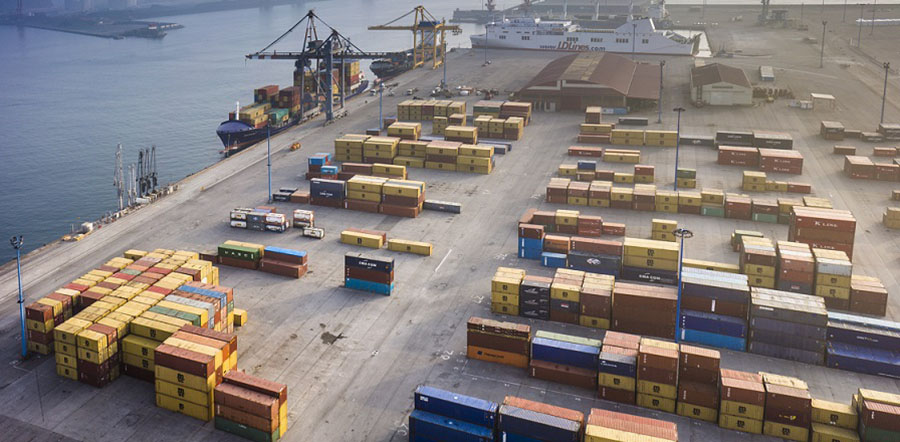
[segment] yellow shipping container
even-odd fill
[[[430,161],[426,161],[424,166],[428,169],[438,170],[453,171],[457,171],[457,165],[455,164]]]
[[[579,315],[579,324],[586,327],[596,328],[603,329],[610,329],[610,318],[603,318],[584,315]]]
[[[676,385],[663,384],[639,379],[637,382],[637,392],[643,394],[656,396],[658,397],[670,399],[674,401],[677,397],[678,394]]]
[[[375,192],[377,193],[370,192],[366,192],[351,190],[347,190],[346,199],[367,201],[376,202],[381,202],[382,198],[381,192]]]
[[[157,306],[183,312],[199,316],[201,325],[205,327],[209,320],[209,310],[174,302],[162,300],[157,305]]]
[[[184,400],[179,399],[158,393],[156,395],[156,403],[158,407],[183,414],[207,422],[214,418],[213,412],[214,408],[200,406]]]
[[[557,210],[555,214],[555,221],[557,225],[562,225],[577,226],[577,220],[580,214],[580,211],[568,210]]]
[[[652,219],[651,222],[652,231],[668,232],[672,232],[677,229],[677,221],[672,220],[656,219]]]
[[[616,172],[614,175],[614,183],[620,183],[633,184],[635,177],[633,173],[623,173]]]
[[[774,279],[776,268],[771,266],[765,266],[753,264],[745,264],[743,269],[745,274],[750,275],[769,277],[773,277]]]
[[[678,196],[678,202],[679,206],[699,207],[702,203],[702,198],[700,192],[688,191],[679,191]]]
[[[815,295],[828,298],[845,299],[849,299],[850,297],[851,289],[846,287],[839,287],[824,285],[816,285],[814,291]]]
[[[501,303],[491,302],[491,312],[498,314],[505,314],[509,315],[518,316],[519,312],[519,308],[518,304],[505,303]]]
[[[38,321],[29,319],[26,319],[26,329],[43,333],[51,333],[54,329],[54,319],[51,318],[43,322]]]
[[[122,359],[124,364],[129,365],[146,370],[155,371],[155,364],[153,360],[148,358],[143,357],[130,353],[122,353]]]
[[[651,239],[661,241],[666,241],[673,242],[677,240],[673,233],[670,232],[652,231],[651,235]]]
[[[469,145],[465,144],[460,146],[458,150],[458,155],[480,157],[485,158],[489,158],[493,156],[494,152],[494,146],[481,146]]]
[[[643,407],[663,411],[670,413],[674,413],[676,409],[676,401],[673,399],[665,398],[647,394],[637,393],[637,405]]]
[[[347,180],[347,190],[350,191],[368,192],[375,193],[381,193],[383,187],[386,183],[388,179],[386,178],[369,176],[357,175]]]
[[[457,156],[457,166],[469,165],[476,166],[487,167],[491,166],[492,160],[490,157],[484,157],[462,156]]]
[[[611,194],[610,199],[613,201],[633,201],[633,189],[629,188],[622,188],[612,187],[610,194]]]
[[[491,292],[491,303],[498,303],[519,305],[519,295],[512,294],[506,293],[495,292]]]
[[[557,282],[553,282],[551,285],[551,299],[555,299],[574,302],[580,302],[580,296],[581,286]]]
[[[137,317],[130,323],[130,333],[150,339],[162,341],[166,339],[181,328],[181,326],[177,326],[159,321],[142,317]]]
[[[599,373],[598,380],[598,384],[603,387],[613,388],[623,390],[635,391],[636,387],[636,379],[633,377],[622,376],[605,373]]]
[[[77,359],[88,361],[97,364],[101,364],[109,359],[110,357],[114,356],[118,349],[115,342],[109,347],[102,348],[100,351],[95,351],[90,349],[78,347],[76,350],[77,354]]]
[[[844,428],[813,422],[811,425],[812,436],[811,437],[811,442],[858,442],[861,440],[858,433]]]
[[[389,250],[400,252],[407,252],[427,256],[431,256],[433,249],[433,245],[430,243],[397,239],[389,239],[387,245]]]
[[[771,421],[765,421],[763,427],[763,434],[788,440],[792,440],[800,442],[807,442],[809,439],[809,428],[787,425]]]
[[[625,255],[623,262],[624,266],[661,270],[676,271],[678,263],[677,260],[669,260],[658,258],[650,258],[639,256],[631,256]]]
[[[58,341],[54,341],[54,350],[57,354],[61,354],[70,356],[73,358],[77,358],[77,347],[76,345]]]
[[[706,204],[724,205],[724,191],[717,189],[703,189],[701,192],[701,196],[702,202]]]
[[[775,287],[775,277],[770,277],[755,275],[748,275],[749,279],[749,285],[752,287],[758,287],[774,289]]]
[[[194,375],[177,371],[168,367],[156,365],[154,370],[156,379],[178,385],[184,386],[191,389],[203,392],[212,392],[217,384],[217,374],[214,373],[205,379],[201,377]]]
[[[588,200],[588,205],[593,207],[597,207],[606,208],[610,207],[610,200],[608,199],[590,198]]]
[[[394,164],[402,165],[407,167],[424,168],[425,166],[425,162],[423,158],[417,158],[409,156],[398,156],[393,159]]]
[[[677,243],[674,244],[666,242],[633,238],[625,238],[624,245],[624,252],[625,256],[650,257],[665,260],[677,261],[678,257],[679,247]]]
[[[582,197],[567,197],[567,204],[572,205],[588,206],[588,198]]]
[[[131,334],[122,339],[122,349],[124,353],[131,354],[154,361],[154,354],[155,350],[161,342],[141,336]]]
[[[731,273],[740,273],[740,267],[736,264],[730,264],[686,258],[682,260],[682,266],[689,268],[696,268]]]
[[[78,379],[77,369],[68,366],[62,365],[56,365],[56,371],[59,376],[67,378],[73,380],[77,381]]]
[[[845,276],[827,274],[818,273],[816,276],[816,285],[827,285],[837,287],[850,287],[851,283],[851,277]]]
[[[160,380],[155,380],[156,393],[176,398],[198,405],[205,407],[214,407],[213,397],[214,391],[205,392],[188,388],[182,385],[175,384]]]
[[[68,367],[73,369],[77,369],[77,358],[71,355],[57,352],[54,356],[57,365],[62,366]]]
[[[831,425],[852,430],[857,429],[857,412],[853,409],[851,405],[827,401],[816,399],[812,399],[811,405],[812,409],[812,421],[818,423]]]
[[[720,413],[718,422],[720,427],[732,430],[755,434],[761,434],[763,429],[763,421],[730,415]]]
[[[718,411],[714,409],[695,405],[682,402],[678,402],[676,410],[677,414],[686,417],[711,422],[716,422],[718,417]]]
[[[341,234],[341,242],[345,244],[354,245],[378,249],[383,247],[383,238],[378,235],[372,235],[363,233],[347,231],[343,231]]]
[[[76,344],[79,349],[91,350],[97,352],[108,347],[110,344],[107,339],[107,335],[91,330],[83,330],[78,332],[77,337]]]
[[[405,166],[391,164],[375,163],[373,166],[373,173],[375,174],[388,175],[405,179],[407,175],[407,172]]]
[[[518,295],[522,278],[523,277],[519,276],[501,273],[494,276],[491,281],[491,292],[504,293]]]

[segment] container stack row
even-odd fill
[[[310,203],[314,205],[386,214],[396,216],[416,218],[422,209],[425,196],[425,182],[360,175],[356,175],[346,181],[336,180],[314,179],[310,181]]]
[[[216,428],[254,441],[267,442],[276,442],[286,433],[288,425],[287,412],[287,386],[232,369],[223,375],[222,382],[215,386],[213,397],[215,408],[214,419]]]
[[[266,246],[259,244],[229,240],[218,246],[215,258],[217,263],[228,266],[260,271],[298,279],[305,275],[308,270],[308,254],[304,251],[278,247]]]
[[[346,288],[376,293],[389,296],[391,295],[395,287],[394,276],[394,259],[369,256],[353,253],[347,253],[344,260],[345,264],[344,281],[344,285]]]

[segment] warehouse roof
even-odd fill
[[[742,69],[717,63],[713,63],[708,65],[695,67],[692,69],[691,76],[693,87],[699,87],[722,82],[728,83],[739,86],[750,88],[751,84],[746,74]]]
[[[577,88],[580,84],[603,87],[612,92],[632,98],[657,99],[659,95],[659,83],[660,77],[659,66],[655,64],[635,62],[626,57],[615,54],[603,52],[604,53],[583,53],[568,55],[552,61],[531,80],[522,90],[524,92],[533,87],[535,92],[546,87],[556,87],[561,89],[565,87]]]

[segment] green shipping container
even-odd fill
[[[705,205],[701,207],[701,215],[704,216],[725,217],[725,208],[722,206],[709,206]]]
[[[696,179],[696,169],[679,168],[676,174],[677,178],[694,179]]]
[[[778,223],[778,215],[770,214],[755,213],[751,216],[753,221],[759,222],[774,223],[772,224]]]
[[[216,429],[231,433],[244,438],[257,442],[275,442],[279,440],[280,434],[277,429],[271,434],[223,418],[217,415],[214,420]]]
[[[201,326],[201,317],[198,315],[158,306],[152,306],[148,311],[185,320],[191,322],[192,325],[197,326]]]
[[[274,108],[268,112],[269,118],[271,123],[275,123],[284,122],[288,120],[290,116],[290,110],[283,108]]]
[[[218,247],[218,255],[247,261],[259,261],[260,257],[259,250],[252,248],[233,245],[223,244]]]

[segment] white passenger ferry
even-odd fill
[[[569,21],[546,21],[539,18],[519,17],[486,24],[486,34],[471,35],[472,48],[520,49],[576,52],[585,51],[669,55],[694,55],[699,47],[700,36],[687,37],[674,31],[656,29],[653,19],[645,18],[629,20],[615,29],[586,29]]]

